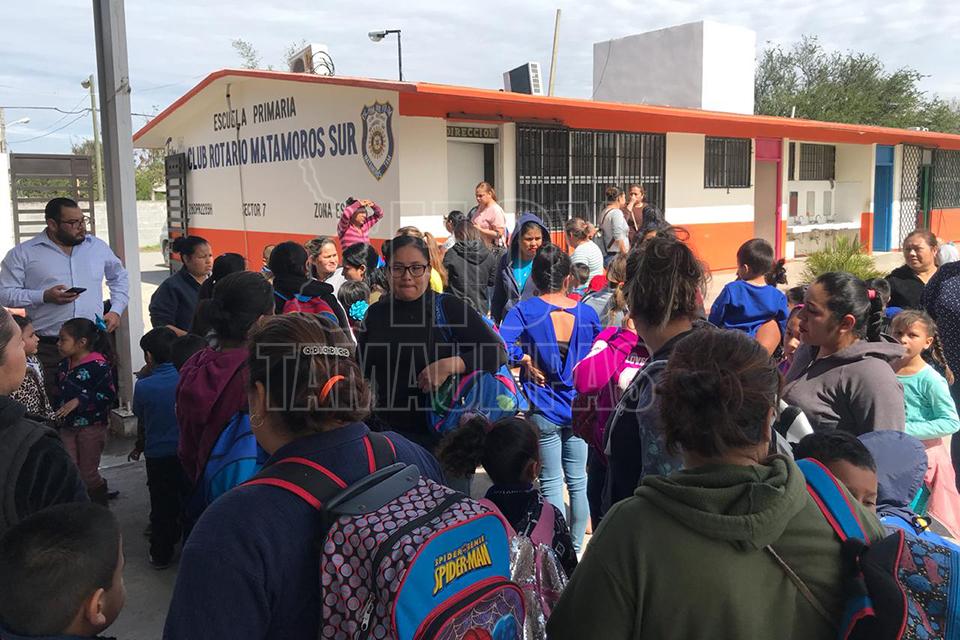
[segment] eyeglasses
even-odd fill
[[[74,228],[78,228],[82,226],[86,226],[90,221],[90,217],[84,215],[81,219],[67,221],[63,220],[58,222],[58,224],[68,226]]]
[[[402,278],[408,271],[412,277],[417,278],[423,276],[430,265],[420,264],[404,265],[396,264],[390,266],[390,270],[394,278]]]

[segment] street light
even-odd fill
[[[93,126],[94,146],[95,190],[96,190],[95,199],[99,200],[104,198],[103,182],[102,153],[98,120],[98,112],[96,102],[96,88],[92,74],[86,79],[81,82],[82,87],[89,90],[90,98],[90,108]]]
[[[396,34],[398,39],[398,56],[399,76],[399,80],[403,82],[402,63],[401,34],[401,30],[397,29],[386,30],[372,31],[368,33],[368,36],[372,42],[381,42],[388,34]]]
[[[12,122],[7,126],[12,126],[20,124],[27,124],[32,120],[28,117],[24,117]]]

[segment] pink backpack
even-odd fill
[[[567,582],[566,575],[553,548],[555,514],[553,505],[544,499],[540,514],[532,531],[518,534],[508,522],[507,531],[510,542],[510,562],[511,580],[522,589],[525,603],[524,640],[538,640],[546,638],[546,622],[558,602]],[[491,500],[483,499],[479,503],[496,513],[501,513]]]

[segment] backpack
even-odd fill
[[[607,243],[605,240],[603,230],[603,224],[610,213],[616,207],[610,207],[604,211],[604,213],[597,225],[595,234],[592,240],[601,250],[603,256],[606,256],[611,250],[614,244],[614,240],[612,237]]]
[[[246,411],[240,411],[232,417],[219,436],[211,450],[201,474],[186,500],[185,513],[188,523],[195,523],[201,514],[216,498],[253,477],[260,469],[267,456],[259,446],[251,429],[249,415]]]
[[[0,471],[2,478],[3,495],[0,504],[0,535],[20,521],[16,505],[16,492],[19,476],[33,446],[46,436],[60,441],[57,432],[50,428],[26,419],[19,419],[0,431]]]
[[[847,600],[840,626],[840,638],[871,640],[902,639],[948,640],[960,638],[960,550],[938,544],[933,540],[909,536],[899,529],[876,543],[870,544],[853,508],[833,475],[818,461],[807,459],[796,462],[807,479],[808,490],[843,543],[842,553],[846,572],[845,596]],[[808,591],[804,594],[818,610],[822,609]]]
[[[339,327],[339,319],[331,306],[322,297],[304,295],[301,287],[301,293],[297,293],[290,297],[286,297],[275,290],[274,295],[284,301],[281,314],[296,313],[296,312],[303,313],[314,314],[331,321]]]
[[[532,531],[515,532],[511,525],[507,524],[510,546],[511,579],[520,586],[523,591],[526,608],[523,639],[528,640],[546,638],[546,623],[558,602],[567,582],[566,575],[553,548],[555,518],[554,507],[548,501],[543,500],[541,511]],[[491,500],[483,499],[480,503],[499,514],[499,510]]]
[[[417,466],[397,463],[392,442],[382,434],[369,432],[364,439],[370,475],[350,486],[330,470],[304,458],[287,458],[270,465],[245,485],[271,485],[295,494],[321,513],[320,568],[322,618],[320,638],[393,639],[519,639],[525,614],[523,594],[519,586],[510,581],[508,530],[503,518],[472,499],[420,476]]]
[[[529,410],[529,403],[506,363],[494,373],[474,371],[462,376],[450,376],[432,397],[431,426],[437,434],[442,435],[456,428],[469,416],[482,415],[492,422]],[[442,301],[446,294],[438,294],[435,298],[435,309],[434,326],[441,331],[444,340],[451,343],[456,342],[447,325]],[[489,318],[484,318],[493,331],[499,335]]]

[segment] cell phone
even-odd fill
[[[65,293],[78,295],[81,294],[87,290],[86,288],[80,287],[74,287],[65,291]]]

